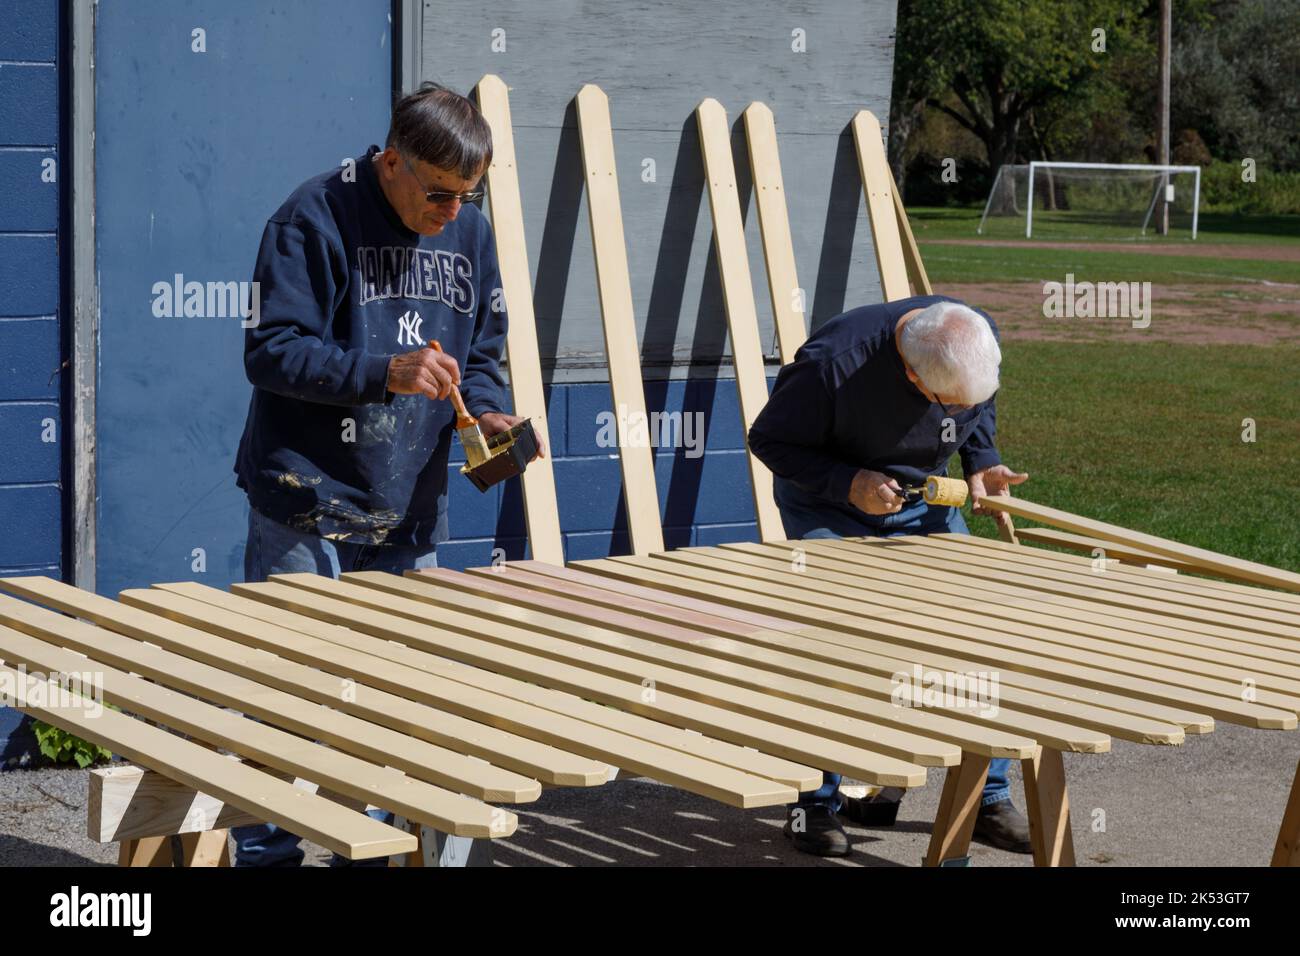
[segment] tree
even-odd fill
[[[1045,108],[1055,99],[1076,90],[1109,65],[1110,54],[1131,44],[1147,42],[1141,18],[1150,0],[1059,0],[1053,3],[1029,0],[908,0],[900,2],[894,85],[896,93],[890,119],[903,122],[902,137],[910,132],[906,123],[922,96],[926,106],[944,113],[979,138],[985,146],[990,172],[1016,159],[1023,124],[1031,111],[1037,110],[1041,126]],[[1097,50],[1097,30],[1104,30],[1105,53]],[[901,158],[906,143],[900,143],[892,152]]]

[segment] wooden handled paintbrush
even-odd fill
[[[451,391],[451,400],[457,414],[456,429],[465,452],[467,462],[472,469],[486,461],[491,456],[477,419],[468,413],[458,387],[453,385]],[[440,344],[437,340],[431,340],[427,345],[436,351],[442,352]]]

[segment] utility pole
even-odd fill
[[[1160,16],[1158,46],[1159,72],[1159,81],[1157,129],[1157,148],[1158,162],[1166,166],[1170,164],[1170,58],[1171,36],[1171,0],[1160,0]],[[1167,235],[1169,224],[1169,208],[1167,200],[1169,177],[1167,171],[1161,175],[1161,194],[1158,200],[1157,230],[1159,235]]]

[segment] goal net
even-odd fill
[[[1054,162],[1034,162],[1027,164],[1003,165],[996,175],[978,230],[981,235],[1004,238],[1128,240],[1159,237],[1161,217],[1167,208],[1169,238],[1196,239],[1201,168],[1194,166],[1172,166]]]

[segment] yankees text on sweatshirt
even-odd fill
[[[303,183],[267,222],[253,273],[261,314],[245,335],[245,370],[254,389],[235,465],[238,483],[259,513],[296,529],[344,542],[430,547],[447,538],[447,464],[455,418],[450,401],[433,401],[422,395],[396,395],[386,390],[389,359],[434,340],[461,365],[461,391],[470,414],[505,410],[499,362],[505,343],[507,322],[492,231],[477,206],[464,205],[438,236],[426,237],[406,228],[382,192],[371,160],[380,150],[373,145],[361,158]]]
[[[951,298],[931,295],[915,297],[853,309],[829,321],[808,338],[791,363],[780,370],[768,402],[749,431],[749,447],[774,474],[774,496],[779,504],[838,509],[858,516],[862,513],[848,502],[851,483],[858,470],[867,469],[885,473],[905,486],[921,484],[929,475],[945,475],[949,458],[957,452],[967,475],[1001,462],[995,446],[996,414],[994,397],[968,410],[950,412],[930,401],[910,382],[895,343],[895,327],[902,314]],[[998,335],[995,323],[986,313],[977,310]],[[949,416],[953,427],[944,429]]]

